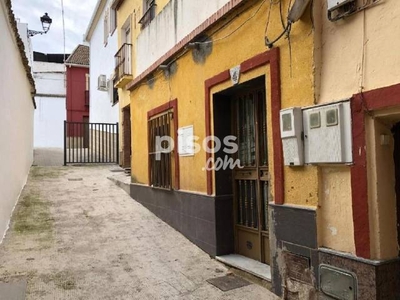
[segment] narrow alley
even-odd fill
[[[249,285],[224,292],[212,285],[207,280],[231,274],[229,269],[214,260],[184,237],[129,197],[124,191],[106,178],[113,174],[115,166],[87,166],[83,167],[32,167],[27,184],[22,193],[12,216],[10,228],[0,247],[0,289],[5,293],[0,293],[0,299],[54,299],[267,299],[276,299],[276,296],[260,285],[244,281]]]

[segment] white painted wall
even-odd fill
[[[105,6],[98,21],[94,24],[95,28],[89,41],[90,45],[90,122],[99,123],[115,123],[119,121],[119,104],[112,106],[111,100],[112,94],[112,81],[109,85],[109,91],[101,91],[97,89],[99,75],[106,75],[108,80],[111,80],[115,65],[114,56],[118,49],[117,31],[114,32],[113,35],[108,37],[108,42],[106,46],[104,44],[104,25],[103,23],[105,11],[110,6],[113,1],[109,0]]]
[[[25,48],[25,53],[29,61],[29,65],[32,66],[33,60],[33,50],[31,40],[28,36],[28,24],[26,23],[17,23],[17,26],[19,34],[24,44]]]
[[[34,131],[34,147],[38,148],[44,147],[63,148],[64,121],[66,118],[66,98],[65,75],[65,69],[64,64],[33,61],[33,72],[38,96],[36,98],[37,108],[35,112]]]
[[[27,78],[23,64],[8,19],[6,15],[7,11],[3,1],[0,1],[0,28],[1,36],[0,59],[0,168],[0,241],[7,228],[12,210],[16,203],[20,193],[26,182],[29,171],[33,161],[33,122],[34,108],[31,96],[31,87]]]
[[[138,37],[136,46],[137,48],[137,57],[142,58],[136,62],[135,76],[142,73],[172,48],[187,35],[209,18],[210,16],[230,1],[228,0],[205,0],[201,1],[195,0],[171,0],[149,25],[143,29]]]
[[[37,108],[35,112],[34,123],[34,144],[35,148],[46,147],[59,148],[63,148],[64,121],[66,118],[65,98],[49,97],[36,97]]]

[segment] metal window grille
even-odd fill
[[[157,137],[164,137],[166,136],[171,137],[171,129],[172,111],[168,112],[153,118],[148,121],[149,139],[149,168],[150,186],[167,189],[172,189],[172,161],[171,152],[163,151],[163,149],[167,149],[168,145],[168,141],[164,141],[157,147]]]

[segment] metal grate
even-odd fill
[[[161,138],[166,136],[171,137],[171,126],[172,112],[167,112],[148,121],[149,133],[149,162],[150,182],[150,186],[168,189],[172,189],[172,175],[171,152],[162,151],[168,147],[167,141],[163,141],[160,146],[162,147],[157,147],[157,137]]]
[[[118,123],[114,124],[104,123],[69,122],[68,122],[64,121],[64,165],[71,164],[105,163],[119,163],[119,140],[118,136],[119,130]]]
[[[237,277],[231,274],[229,274],[229,275],[221,277],[209,279],[208,278],[207,282],[213,285],[222,291],[225,292],[235,289],[244,287],[249,285],[251,284],[247,281],[239,277]]]

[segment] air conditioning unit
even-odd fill
[[[108,89],[108,85],[106,75],[99,75],[98,80],[98,90],[103,91],[107,91]]]
[[[328,6],[328,19],[333,22],[344,18],[350,15],[357,9],[356,4],[357,0],[327,0]]]

